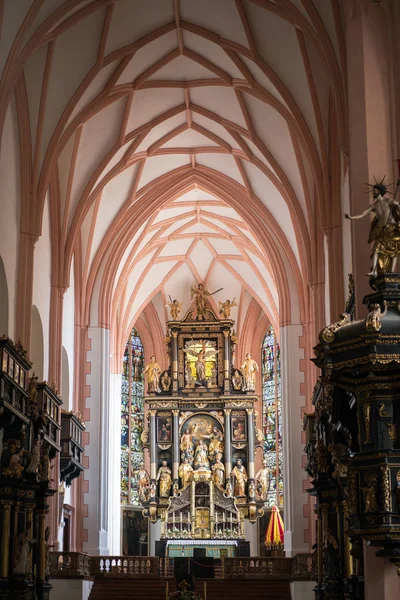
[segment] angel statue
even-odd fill
[[[199,385],[203,385],[206,380],[206,360],[214,358],[219,351],[212,348],[207,350],[204,341],[202,343],[202,348],[198,351],[193,348],[184,348],[183,351],[188,354],[197,358],[195,366],[196,370],[196,380]]]
[[[362,218],[370,213],[374,213],[374,218],[371,223],[368,243],[373,242],[372,252],[371,256],[372,260],[372,269],[367,275],[375,278],[378,274],[388,272],[393,272],[396,267],[397,258],[400,253],[400,203],[397,201],[386,196],[388,192],[387,186],[383,180],[380,182],[376,182],[372,186],[373,201],[367,209],[358,215],[351,216],[345,213],[345,218],[354,220]]]
[[[193,286],[191,288],[191,298],[195,297],[196,314],[195,316],[196,320],[200,321],[205,319],[206,314],[207,310],[207,297],[213,295],[219,291],[220,291],[224,288],[221,288],[211,293],[205,288],[203,284],[199,283],[197,287]]]
[[[221,314],[222,315],[224,319],[229,319],[231,314],[231,309],[235,306],[237,306],[237,303],[235,301],[235,297],[231,303],[228,299],[224,302],[219,301],[219,314]]]
[[[180,315],[183,304],[183,303],[175,299],[173,301],[170,295],[170,302],[165,306],[170,308],[171,316],[174,321],[178,320]]]

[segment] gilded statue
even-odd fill
[[[138,479],[138,493],[139,499],[142,503],[147,501],[149,497],[150,477],[147,471],[143,462],[141,462],[139,466],[139,470],[137,471]]]
[[[29,401],[34,405],[37,401],[37,394],[38,396],[37,387],[38,377],[33,373],[32,377],[29,379],[28,390],[27,389],[29,396],[30,400]]]
[[[154,393],[160,393],[159,380],[159,376],[161,372],[161,368],[157,362],[155,356],[150,356],[150,363],[145,367],[144,372],[148,374],[148,393],[156,392]]]
[[[26,529],[26,530],[19,534],[15,538],[14,544],[13,563],[13,573],[16,575],[29,575],[31,570],[30,565],[30,551],[34,541],[29,539],[30,529],[30,524]]]
[[[241,391],[243,388],[243,379],[242,374],[241,376],[239,372],[236,368],[232,377],[232,381],[233,389],[236,391]]]
[[[182,434],[180,444],[180,449],[184,456],[189,456],[193,455],[194,447],[191,431],[187,430]]]
[[[225,467],[221,460],[222,456],[219,452],[216,456],[216,460],[211,469],[212,470],[213,478],[214,483],[215,483],[222,487],[224,485],[225,475]]]
[[[2,472],[5,477],[16,478],[21,478],[24,468],[21,462],[22,455],[20,441],[14,440],[10,445],[11,455],[9,461],[8,466],[4,468]]]
[[[203,340],[201,350],[196,350],[191,347],[182,349],[185,353],[197,358],[195,365],[196,371],[196,378],[198,383],[203,384],[206,380],[206,359],[213,359],[219,351],[212,348],[207,349]]]
[[[45,577],[46,581],[50,578],[51,574],[50,550],[50,549],[54,547],[54,544],[50,544],[49,541],[50,536],[51,532],[51,529],[48,525],[45,530]]]
[[[208,450],[207,444],[202,440],[200,440],[197,445],[195,450],[195,454],[194,463],[195,468],[205,468],[209,469]]]
[[[161,382],[162,390],[165,392],[169,391],[172,383],[172,380],[168,373],[168,371],[164,371],[161,378]]]
[[[175,299],[173,301],[171,297],[170,298],[170,302],[165,306],[170,308],[171,316],[174,321],[178,320],[180,316],[183,304],[183,303]]]
[[[257,490],[260,497],[264,502],[267,498],[268,493],[270,485],[270,470],[267,465],[267,461],[264,459],[262,462],[262,467],[257,473],[255,477],[255,481],[257,485]]]
[[[191,288],[191,298],[195,297],[195,319],[200,322],[206,318],[207,308],[207,298],[222,290],[222,288],[211,293],[205,288],[203,284],[199,283],[197,287],[193,286]]]
[[[42,454],[40,466],[41,481],[52,482],[51,476],[51,472],[54,465],[51,465],[50,452],[50,447],[47,443],[42,450]]]
[[[372,186],[373,201],[367,209],[360,214],[352,216],[345,214],[345,218],[354,220],[363,218],[371,213],[375,215],[371,223],[368,243],[373,243],[371,258],[372,258],[372,266],[371,270],[367,275],[374,277],[381,273],[389,272],[393,272],[396,267],[397,258],[400,253],[400,205],[397,201],[386,196],[388,192],[387,186],[383,181],[377,182]]]
[[[33,474],[38,472],[39,464],[40,464],[41,444],[43,443],[38,439],[34,441],[30,456],[29,457],[29,462],[26,471]]]
[[[228,498],[232,498],[233,494],[232,489],[232,483],[229,481],[227,481],[225,490],[224,497]]]
[[[378,512],[379,508],[377,503],[376,496],[377,491],[376,486],[373,482],[369,482],[366,487],[360,487],[361,491],[363,492],[365,508],[365,512]]]
[[[183,488],[185,487],[191,482],[193,474],[193,469],[189,462],[189,458],[185,456],[183,463],[180,465],[178,473],[180,478],[181,478]]]
[[[238,458],[235,466],[230,473],[235,477],[234,492],[234,496],[243,496],[247,495],[245,490],[248,478],[246,470],[243,465],[242,460]]]
[[[231,303],[228,299],[224,302],[219,301],[219,314],[221,314],[222,315],[224,319],[229,319],[231,315],[231,309],[237,305],[234,298],[232,302]]]
[[[217,454],[222,454],[224,449],[224,437],[222,432],[218,428],[214,426],[212,430],[212,434],[209,436],[210,438],[208,449],[209,458],[213,461]]]
[[[244,376],[244,389],[247,391],[255,391],[256,379],[256,373],[259,369],[258,365],[254,359],[252,359],[251,354],[247,352],[246,358],[241,368]]]
[[[162,464],[158,471],[156,479],[159,483],[159,493],[160,497],[169,497],[172,485],[171,470],[168,466],[167,460],[162,460]]]

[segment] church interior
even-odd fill
[[[396,263],[400,250],[400,41],[400,2],[393,0],[13,0],[0,1],[0,600],[99,600],[132,598],[213,600],[222,596],[298,600],[392,600],[400,597],[400,269]]]

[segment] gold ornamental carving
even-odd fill
[[[363,405],[364,424],[365,426],[365,437],[364,444],[370,444],[371,442],[371,404],[367,403]]]
[[[379,303],[375,303],[372,305],[372,309],[368,314],[365,321],[365,326],[368,332],[380,332],[382,325],[381,320],[387,313],[387,303],[388,302],[384,301],[384,310],[382,311]]]
[[[339,329],[351,322],[350,317],[347,313],[342,313],[340,316],[340,320],[328,326],[322,330],[319,337],[321,342],[332,343],[335,339],[335,335]]]
[[[378,512],[379,510],[377,499],[377,475],[374,471],[370,471],[365,474],[364,479],[364,486],[359,488],[363,493],[365,513],[374,512]]]
[[[382,473],[382,490],[383,510],[389,512],[391,509],[391,500],[390,477],[390,470],[387,464],[381,467]]]
[[[388,435],[390,440],[395,441],[397,438],[397,429],[395,424],[391,423],[389,423],[388,426]]]
[[[378,412],[379,416],[384,418],[385,417],[389,417],[390,415],[391,414],[387,411],[384,403],[381,403],[379,407]]]

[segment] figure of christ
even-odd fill
[[[225,475],[225,467],[221,460],[222,456],[219,452],[216,457],[216,462],[213,464],[212,469],[214,483],[215,483],[222,487],[224,485]]]
[[[206,380],[206,360],[214,358],[219,351],[214,349],[207,349],[203,340],[202,344],[202,348],[198,351],[192,348],[184,348],[183,350],[187,355],[193,356],[197,358],[195,366],[196,370],[196,377],[197,383],[202,385]]]
[[[236,496],[243,496],[247,495],[245,490],[248,478],[246,470],[243,464],[241,459],[237,459],[236,465],[232,470],[231,474],[235,477],[234,494]]]

